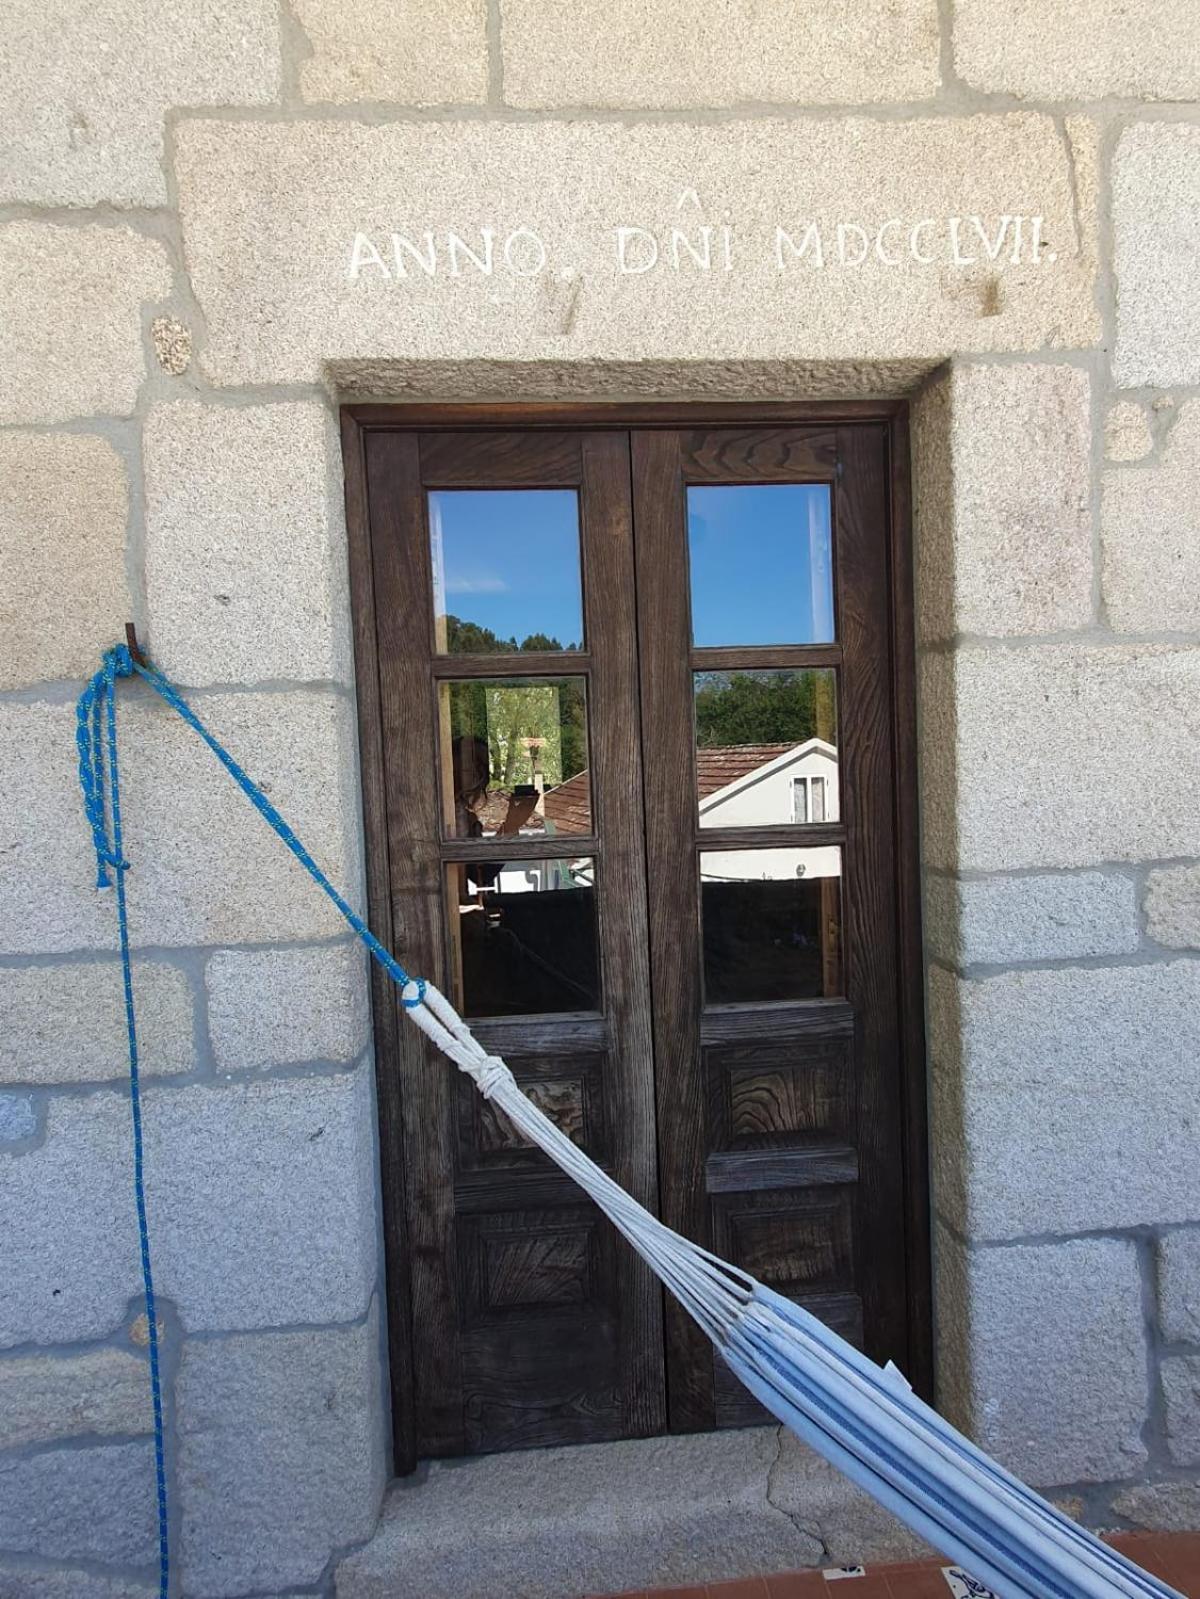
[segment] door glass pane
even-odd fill
[[[700,863],[704,990],[708,1004],[802,999],[835,996],[842,993],[840,963],[840,902],[841,852],[837,846],[701,852]]]
[[[838,776],[836,671],[819,669],[693,673],[699,826],[704,827],[756,826],[838,820]]]
[[[439,725],[444,825],[449,837],[472,837],[587,833],[592,831],[584,677],[454,680],[439,687]]]
[[[693,643],[698,646],[775,645],[825,643],[834,639],[830,490],[824,484],[769,484],[733,486],[689,486],[687,497]]]
[[[570,489],[433,490],[428,497],[437,651],[452,654],[486,654],[525,650],[579,649],[583,640],[578,496]]]
[[[600,1007],[594,859],[541,860],[498,858],[488,863],[451,863],[447,866],[448,896],[451,912],[452,968],[455,1002],[466,1016],[593,1011]]]

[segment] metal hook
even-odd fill
[[[126,622],[125,627],[126,641],[130,656],[134,663],[143,667],[148,664],[138,642],[135,625],[131,622]]]

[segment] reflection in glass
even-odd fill
[[[452,654],[488,654],[529,650],[579,649],[583,638],[578,499],[574,490],[555,489],[435,490],[428,497],[437,651]]]
[[[693,641],[696,646],[773,645],[827,643],[834,639],[830,495],[827,484],[763,484],[736,486],[688,486],[687,499]]]
[[[452,967],[455,1002],[467,1017],[597,1010],[599,1006],[598,952],[595,909],[594,860],[587,858],[552,860],[514,860],[507,857],[490,862],[449,863],[447,873],[451,917]]]
[[[830,847],[701,852],[700,861],[703,958],[705,999],[708,1004],[790,1000],[841,995],[842,991],[840,952],[840,848]]]
[[[697,785],[700,827],[733,827],[830,821],[838,819],[838,768],[835,670],[824,668],[799,670],[714,671],[693,673]]]
[[[591,832],[591,816],[584,677],[498,679],[447,681],[439,687],[439,736],[442,764],[445,829],[453,838]]]

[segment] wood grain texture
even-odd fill
[[[700,1052],[701,982],[699,884],[695,852],[697,806],[689,656],[691,637],[684,489],[678,434],[638,431],[632,438],[633,481],[641,679],[641,716],[648,748],[644,768],[650,928],[659,1140],[659,1188],[663,1219],[674,1229],[703,1244],[710,1238],[704,1168],[707,1146]],[[712,1352],[704,1335],[673,1300],[666,1307],[666,1354],[670,1426],[675,1431],[697,1430],[713,1425]]]
[[[580,480],[579,460],[580,438],[577,434],[510,432],[438,432],[422,434],[420,446],[422,483],[425,488],[481,488],[578,487]]]
[[[905,410],[905,401],[883,397],[855,399],[748,401],[580,401],[407,402],[399,405],[364,402],[350,404],[345,409],[363,427],[473,429],[518,428],[525,430],[604,427],[648,429],[727,425],[737,428],[790,425],[826,428],[832,423],[888,420]]]
[[[899,1039],[895,936],[897,906],[891,677],[886,430],[878,426],[839,429],[839,457],[845,469],[835,500],[840,635],[844,653],[841,686],[841,794],[845,824],[843,965],[847,996],[855,1011],[858,1090],[857,1142],[861,1175],[857,1191],[858,1289],[863,1302],[866,1349],[873,1358],[906,1367],[908,1355]]]
[[[841,647],[836,644],[771,646],[764,645],[722,646],[705,646],[691,649],[691,663],[694,670],[805,670],[840,666],[842,657]]]
[[[890,572],[895,773],[895,816],[897,903],[897,965],[903,1129],[903,1187],[905,1199],[907,1299],[909,1326],[908,1380],[929,1404],[934,1400],[932,1253],[926,1072],[926,1046],[923,1002],[924,968],[921,918],[915,622],[909,420],[907,408],[900,408],[888,423]]]
[[[835,429],[764,428],[760,425],[742,430],[729,427],[718,429],[708,427],[679,435],[680,468],[687,483],[758,483],[832,480],[837,465],[837,442]]]
[[[341,422],[347,524],[350,592],[356,676],[366,868],[368,922],[373,934],[394,951],[380,688],[367,481],[363,431],[353,417],[343,411]],[[400,1020],[394,984],[377,963],[371,961],[371,988],[376,1050],[381,1196],[384,1228],[386,1301],[389,1332],[393,1468],[396,1473],[410,1472],[418,1461],[414,1392],[410,1256],[403,1146],[403,1106],[398,1072]]]
[[[643,1204],[655,1210],[658,1199],[658,1163],[647,898],[641,728],[638,713],[638,643],[628,439],[617,433],[593,433],[584,437],[582,483],[585,629],[596,662],[589,684],[595,826],[604,848],[597,867],[603,1006],[611,1028],[607,1087],[610,1116],[619,1133],[613,1149],[613,1176]],[[620,1388],[626,1436],[640,1436],[663,1429],[666,1414],[662,1358],[662,1294],[650,1270],[623,1242],[618,1246]]]

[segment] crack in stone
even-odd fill
[[[816,1547],[815,1557],[808,1563],[820,1566],[832,1564],[832,1556],[826,1540],[818,1527],[805,1524],[797,1513],[787,1509],[775,1499],[777,1475],[782,1464],[785,1428],[780,1425],[776,1430],[776,1446],[775,1455],[768,1468],[765,1489],[765,1503],[788,1521],[797,1534]]]

